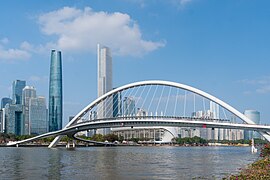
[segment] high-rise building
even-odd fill
[[[23,107],[21,104],[7,104],[5,107],[5,132],[7,133],[11,133],[17,135],[22,135],[26,134],[24,132],[25,126],[24,128],[25,123],[24,125]]]
[[[97,50],[98,68],[98,97],[99,97],[113,89],[112,82],[112,58],[110,49],[108,47],[102,46],[99,43],[97,46]]]
[[[23,89],[26,85],[26,81],[19,80],[15,80],[14,82],[13,80],[12,92],[12,96],[13,104],[22,104],[22,95]]]
[[[54,131],[62,129],[62,62],[61,53],[60,51],[52,50],[51,55],[50,73],[49,92],[49,132]]]
[[[1,103],[1,108],[5,108],[5,105],[8,104],[12,104],[12,99],[5,97],[6,98],[2,98]]]
[[[145,110],[141,108],[137,108],[137,111],[136,116],[147,116],[148,112]]]
[[[2,109],[0,109],[0,132],[3,133],[3,129],[4,115],[4,110]]]
[[[113,117],[118,117],[122,115],[122,97],[121,92],[119,92],[114,94],[113,95]]]
[[[210,111],[212,115],[212,118],[215,119],[219,119],[219,105],[214,102],[210,101]],[[212,130],[212,139],[216,140],[223,139],[222,137],[218,137],[223,133],[219,133],[223,131],[221,130],[223,129],[215,128],[213,129]],[[213,120],[216,121],[218,120]]]
[[[255,110],[245,110],[244,113],[244,115],[254,122],[256,124],[260,124],[260,112],[259,112]],[[258,132],[246,131],[244,133],[244,138],[248,140],[254,138],[259,138],[261,137],[259,133]]]
[[[113,86],[112,85],[112,58],[110,49],[108,47],[102,46],[99,43],[97,46],[98,74],[98,80],[97,78],[98,84],[98,97],[99,97],[108,92],[112,90]],[[108,98],[103,102],[99,103],[97,114],[98,118],[111,117],[113,117],[113,113],[112,108],[107,108],[113,104],[113,100],[112,98]],[[102,134],[106,134],[110,133],[110,128],[104,128],[106,129],[100,129],[100,130],[96,132]]]
[[[30,109],[29,105],[30,107],[30,99],[32,98],[36,98],[36,89],[34,87],[30,86],[25,86],[25,88],[23,90],[22,99],[22,103],[24,110],[24,114],[25,130],[25,134],[29,134],[29,135],[31,134],[30,129],[30,124],[29,120],[30,118],[29,113]]]
[[[29,124],[30,134],[42,134],[47,132],[48,130],[47,112],[46,101],[45,97],[38,97],[36,98],[31,98],[29,102]]]
[[[136,114],[135,100],[131,97],[125,97],[123,101],[123,115],[126,116],[135,116]]]

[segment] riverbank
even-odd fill
[[[241,180],[252,179],[256,179],[269,180],[270,178],[270,144],[266,144],[268,145],[265,145],[261,152],[261,158],[257,161],[248,166],[246,169],[241,170],[241,172],[235,175],[231,175],[230,177],[226,178],[223,179],[226,180],[224,179],[235,180]]]
[[[185,144],[179,145],[181,144],[165,143],[127,143],[109,144],[105,145],[101,144],[89,144],[79,143],[81,144],[76,144],[76,147],[91,147],[110,146],[154,146],[158,147],[161,146],[165,146],[184,147],[192,147],[211,146],[215,146],[236,147],[246,147],[250,145],[246,144],[223,144],[217,143],[199,144]],[[20,144],[17,146],[22,147],[48,147],[49,145],[49,143],[41,143],[43,144],[37,143],[29,143],[25,144]],[[0,144],[0,147],[16,147],[16,145],[10,146],[5,145],[7,144]],[[65,147],[66,145],[66,143],[60,143],[56,146],[59,147]]]

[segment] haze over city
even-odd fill
[[[99,1],[51,1],[37,2],[29,0],[24,2],[12,1],[1,2],[0,10],[1,14],[0,45],[0,61],[1,67],[0,98],[11,96],[11,82],[17,79],[26,80],[27,84],[36,87],[38,95],[44,95],[48,101],[49,81],[49,66],[51,49],[61,50],[63,55],[63,95],[64,113],[63,124],[67,123],[68,117],[75,114],[97,97],[97,42],[109,46],[112,52],[113,70],[113,86],[117,87],[132,82],[143,80],[156,79],[173,81],[190,85],[207,92],[225,101],[240,111],[247,109],[255,109],[261,113],[261,122],[270,124],[269,99],[270,92],[269,55],[269,34],[270,26],[269,21],[270,13],[268,9],[270,2],[266,1],[236,1],[168,0],[169,1],[153,0],[148,1],[144,0],[137,1],[117,0],[106,3]],[[12,7],[12,11],[8,7]]]

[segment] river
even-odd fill
[[[74,150],[68,150],[64,148],[49,149],[45,147],[9,147],[11,148],[4,147],[0,148],[0,179],[31,179],[35,180],[40,179],[74,179],[78,180],[95,179],[183,179],[220,179],[231,173],[236,173],[242,168],[258,159],[258,154],[250,154],[250,147],[173,147],[169,146],[155,147],[135,147],[130,146],[126,147],[91,147],[77,148]]]

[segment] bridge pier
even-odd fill
[[[63,136],[64,135],[60,135],[58,136],[52,141],[48,147],[51,148],[57,147],[56,146]]]
[[[252,155],[253,153],[257,153],[257,148],[255,148],[254,139],[252,137],[251,142],[251,151]]]
[[[67,143],[66,148],[69,149],[75,149],[76,144],[75,146],[75,139],[74,141],[73,139],[71,144],[69,140]]]

